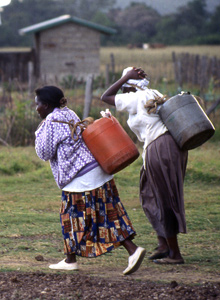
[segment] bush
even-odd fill
[[[0,136],[3,141],[13,146],[17,146],[21,145],[25,146],[29,145],[33,145],[34,141],[34,133],[39,123],[39,118],[34,108],[33,100],[27,99],[22,93],[12,92],[14,93],[9,93],[0,98],[1,105],[0,118],[1,125],[0,130]]]

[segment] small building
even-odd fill
[[[114,29],[96,24],[76,17],[72,17],[69,15],[65,15],[18,30],[21,35],[28,34],[34,34],[35,65],[35,71],[37,78],[47,82],[49,81],[60,80],[66,76],[70,75],[79,79],[85,79],[88,74],[99,75],[100,69],[100,34],[105,34],[109,35],[117,33]]]
[[[70,75],[75,78],[85,80],[88,74],[99,75],[100,69],[100,34],[111,35],[116,33],[115,29],[104,26],[75,17],[71,17],[70,15],[64,15],[59,17],[42,22],[19,30],[19,34],[34,34],[34,49],[31,50],[31,55],[25,54],[29,59],[29,61],[22,60],[23,65],[22,70],[28,72],[28,62],[32,61],[34,68],[33,68],[35,77],[39,80],[49,83],[57,82]],[[18,74],[16,74],[17,79],[22,77]],[[7,64],[10,64],[10,56]],[[7,67],[7,73],[9,69],[15,69]],[[0,55],[0,63],[1,61],[1,53]],[[28,77],[23,75],[24,78]]]
[[[33,62],[32,63],[31,67],[33,68],[33,64],[35,63],[35,53],[33,49],[29,48],[10,48],[6,47],[8,48],[0,48],[0,85],[2,81],[3,82],[6,82],[11,81],[16,79],[19,82],[28,82],[28,77],[29,62]]]

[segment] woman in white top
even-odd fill
[[[141,204],[145,213],[157,234],[158,246],[149,258],[157,263],[164,264],[180,264],[184,263],[178,244],[177,233],[186,233],[186,225],[184,208],[183,185],[188,155],[187,151],[182,151],[175,142],[160,118],[158,114],[158,104],[162,104],[165,100],[162,94],[156,90],[150,89],[147,87],[149,83],[146,79],[146,74],[142,69],[129,67],[124,70],[121,78],[110,87],[102,96],[102,101],[115,106],[118,111],[127,111],[129,115],[127,122],[132,131],[136,134],[139,140],[144,143],[143,150],[143,165],[140,175],[140,198]],[[117,93],[121,89],[123,93]]]

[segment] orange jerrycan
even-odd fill
[[[118,172],[126,167],[134,161],[139,157],[139,151],[134,143],[123,128],[115,117],[112,116],[108,117],[104,117],[96,120],[85,129],[82,134],[83,139],[89,149],[98,162],[106,173],[113,174]]]

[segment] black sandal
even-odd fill
[[[169,251],[168,249],[164,250],[158,250],[158,246],[155,250],[148,258],[150,260],[165,258],[169,255]]]

